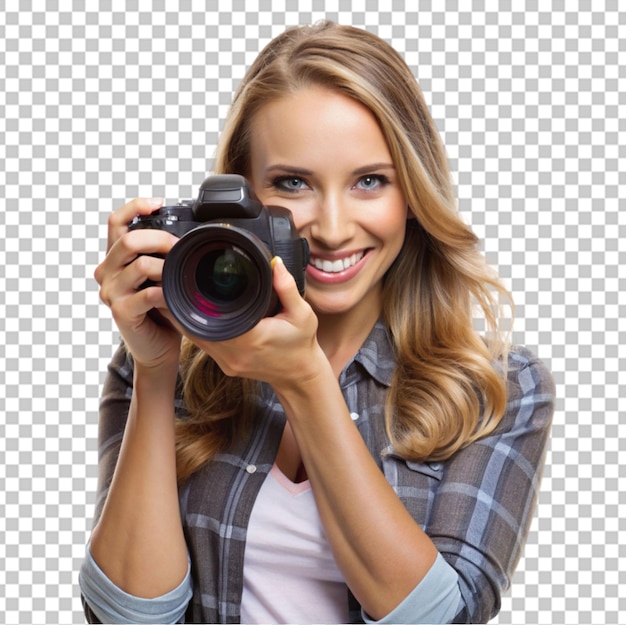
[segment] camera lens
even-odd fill
[[[171,249],[165,260],[162,282],[165,299],[169,309],[177,320],[188,332],[206,340],[217,341],[226,340],[247,332],[274,309],[277,301],[272,287],[271,254],[261,240],[251,232],[226,224],[209,223],[198,227],[184,235]]]
[[[198,264],[196,272],[196,284],[201,295],[207,300],[226,303],[235,301],[245,293],[250,285],[250,277],[254,275],[254,268],[249,259],[237,250],[231,247],[219,248],[205,254]]]

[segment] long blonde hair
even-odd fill
[[[446,460],[461,448],[491,432],[502,417],[506,403],[505,367],[506,341],[501,326],[501,301],[510,304],[510,297],[481,254],[477,237],[459,216],[445,150],[416,79],[400,55],[379,37],[361,29],[324,22],[312,26],[289,29],[274,39],[257,57],[238,89],[223,130],[216,157],[216,172],[247,175],[250,170],[250,132],[252,119],[265,104],[309,85],[322,85],[357,100],[373,113],[387,142],[402,188],[415,218],[409,220],[404,244],[384,283],[383,318],[391,335],[398,363],[386,404],[386,427],[394,452],[410,460]],[[191,417],[178,423],[178,454],[179,478],[184,479],[237,436],[251,417],[252,406],[245,399],[254,393],[254,381],[225,377],[208,355],[186,340],[181,358],[185,401]],[[474,311],[482,312],[488,337],[481,338],[474,328]]]

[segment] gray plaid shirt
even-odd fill
[[[524,347],[516,347],[509,354],[508,403],[504,419],[493,434],[461,451],[446,463],[408,462],[394,454],[385,431],[383,414],[386,394],[395,366],[392,348],[383,325],[379,322],[352,361],[346,366],[339,379],[346,403],[374,459],[416,522],[427,532],[445,559],[458,572],[461,598],[455,622],[486,622],[499,611],[501,593],[507,589],[523,548],[535,508],[554,406],[554,383],[546,367]],[[263,385],[257,398],[258,416],[250,436],[197,471],[180,492],[181,512],[192,565],[193,595],[186,614],[186,622],[239,623],[246,531],[256,495],[273,464],[285,422],[285,414],[270,388]],[[122,345],[112,359],[103,390],[100,417],[100,478],[95,518],[99,518],[116,463],[132,393],[132,362]],[[346,588],[352,622],[361,621],[360,607]],[[184,407],[179,397],[176,402],[176,413],[184,417]]]

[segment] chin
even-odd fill
[[[324,298],[307,298],[307,301],[318,316],[337,315],[343,315],[354,311],[357,306],[353,301],[341,300],[341,301]]]
[[[306,300],[317,315],[350,315],[355,313],[359,315],[365,314],[367,316],[377,311],[378,317],[382,309],[382,288],[380,284],[372,288],[363,290],[359,288],[320,288],[309,283],[305,295]]]

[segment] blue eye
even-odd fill
[[[377,190],[384,186],[389,182],[387,177],[382,175],[366,175],[359,179],[357,186],[362,189],[368,191]]]
[[[284,191],[290,192],[294,192],[299,191],[306,187],[306,184],[303,179],[296,176],[284,176],[276,178],[273,182],[273,185],[277,188]]]

